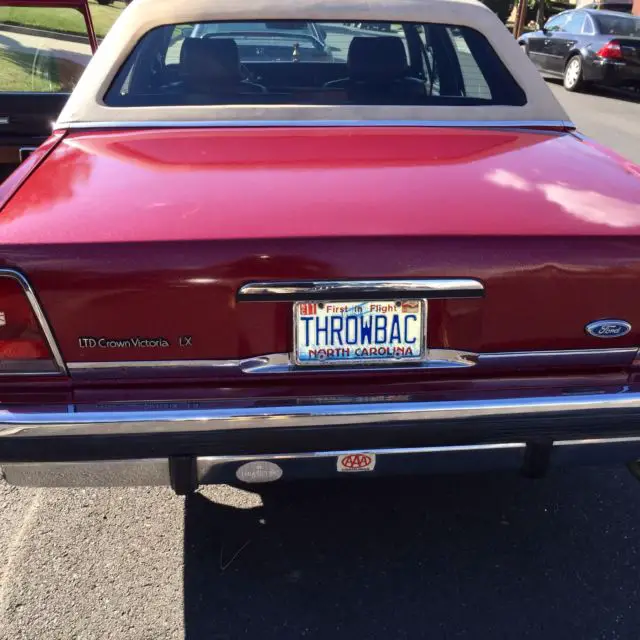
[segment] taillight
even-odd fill
[[[603,46],[597,53],[599,57],[607,59],[622,59],[623,57],[622,51],[619,41],[613,40]]]
[[[26,279],[20,274],[11,270],[0,270],[0,375],[25,374],[42,374],[63,373],[64,366],[50,330],[34,293]]]

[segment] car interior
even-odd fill
[[[160,106],[206,104],[375,104],[419,105],[426,104],[525,104],[526,97],[484,37],[473,29],[443,25],[406,24],[390,35],[354,35],[350,37],[345,59],[335,58],[328,62],[300,61],[296,59],[294,44],[288,58],[275,60],[267,54],[264,61],[247,60],[236,38],[226,36],[198,38],[185,37],[181,43],[179,56],[170,57],[171,47],[175,47],[175,26],[153,30],[143,37],[125,63],[104,98],[108,106]],[[474,89],[479,83],[485,88],[482,92]],[[273,46],[282,46],[274,36]]]

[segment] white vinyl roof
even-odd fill
[[[568,117],[532,64],[523,53],[513,37],[492,11],[476,0],[134,0],[122,13],[98,49],[60,115],[56,128],[170,123],[175,124],[217,123],[232,124],[286,123],[293,124],[333,122],[352,122],[361,124],[379,122],[447,124],[479,123],[570,124]],[[324,106],[302,105],[217,105],[138,107],[107,107],[102,99],[118,71],[142,36],[152,29],[162,25],[218,21],[270,20],[361,21],[442,23],[474,28],[485,36],[526,95],[527,103],[523,106],[360,106],[346,105]]]

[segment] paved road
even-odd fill
[[[637,639],[640,626],[640,546],[639,523],[640,485],[623,469],[608,470],[573,470],[533,482],[513,475],[500,475],[278,486],[260,494],[220,487],[210,488],[186,502],[163,489],[55,490],[16,489],[0,483],[0,640],[79,638],[226,640],[237,639],[359,638],[580,639]],[[640,162],[639,104],[598,96],[572,95],[552,87],[582,130]]]
[[[559,81],[548,80],[548,85],[567,111],[581,132],[607,145],[622,155],[640,164],[640,99],[623,96],[607,90],[596,90],[596,93],[588,94],[569,93],[564,89]]]

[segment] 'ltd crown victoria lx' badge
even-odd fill
[[[622,320],[610,319],[612,320],[601,320],[592,322],[586,325],[585,331],[592,336],[599,338],[612,338],[621,337],[628,334],[631,330],[631,324]]]

